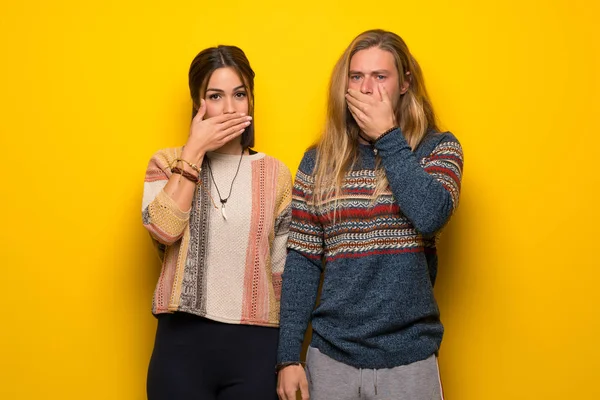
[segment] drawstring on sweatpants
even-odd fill
[[[359,398],[362,398],[361,393],[362,384],[363,380],[363,372],[362,368],[359,369],[360,373],[360,380],[358,390],[358,394]]]
[[[358,390],[358,398],[362,398],[361,394],[362,394],[363,374],[363,369],[359,367],[360,375],[360,380]],[[374,375],[373,381],[374,383],[374,394],[378,396],[378,386],[377,369],[373,369]]]
[[[374,390],[376,396],[378,394],[377,385],[377,369],[374,369]]]

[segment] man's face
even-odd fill
[[[348,88],[359,91],[364,94],[371,95],[378,95],[377,85],[381,84],[386,88],[395,109],[401,94],[406,90],[401,91],[400,89],[398,73],[393,55],[389,52],[376,47],[358,51],[350,60]]]

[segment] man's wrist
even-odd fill
[[[374,139],[373,143],[375,143],[379,141],[381,139],[395,130],[400,128],[398,126],[394,126],[382,133]]]
[[[304,363],[303,363],[299,361],[289,361],[291,362],[286,362],[278,363],[275,368],[275,372],[277,373],[281,371],[283,369],[289,366],[297,365],[298,366],[303,366]]]

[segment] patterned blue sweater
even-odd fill
[[[334,198],[318,209],[310,201],[314,184],[315,149],[306,152],[298,170],[293,191],[292,218],[282,290],[278,362],[299,361],[304,334],[310,320],[313,328],[312,345],[333,359],[358,368],[391,368],[425,359],[438,351],[443,335],[443,329],[433,291],[437,270],[436,237],[458,205],[463,163],[462,149],[457,139],[450,133],[428,133],[414,153],[398,129],[377,141],[374,147],[360,144],[359,161],[344,179],[335,222],[333,218]],[[376,152],[378,152],[389,183],[388,189],[374,202],[372,198],[376,185]],[[320,276],[324,269],[324,279],[319,305],[315,308]]]

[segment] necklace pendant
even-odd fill
[[[226,219],[227,221],[227,217],[225,209],[225,204],[222,204],[221,211],[222,215],[225,221]]]

